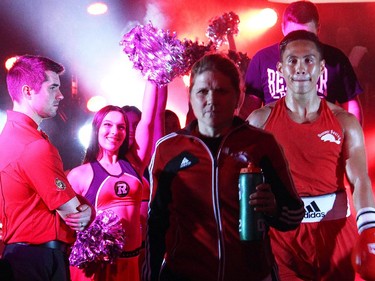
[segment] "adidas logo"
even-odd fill
[[[319,217],[323,218],[326,215],[324,211],[323,213],[318,206],[315,201],[312,201],[309,205],[305,206],[305,218],[315,218]]]
[[[192,164],[190,160],[185,157],[184,157],[181,162],[180,165],[180,169],[190,166]]]

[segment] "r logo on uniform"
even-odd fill
[[[127,183],[123,181],[118,181],[120,182],[116,182],[115,187],[115,194],[120,197],[124,197],[128,195],[130,189],[128,184]]]

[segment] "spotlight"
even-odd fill
[[[241,21],[240,26],[241,24],[244,28],[241,29],[241,32],[245,30],[242,29],[248,30],[255,33],[264,31],[272,27],[276,24],[277,20],[277,14],[273,9],[269,8],[266,8],[261,10],[255,11],[251,11],[241,17]]]
[[[13,56],[15,57],[11,57],[6,60],[5,64],[5,68],[9,71],[9,70],[13,65],[18,58],[17,56]]]
[[[107,103],[105,98],[101,96],[94,96],[89,99],[87,103],[87,109],[92,112],[96,112],[106,105]]]
[[[184,75],[182,78],[183,82],[186,88],[187,86],[187,89],[190,85],[190,75]]]
[[[87,8],[87,12],[92,15],[100,15],[104,14],[108,11],[108,7],[105,3],[101,2],[91,3]]]
[[[90,138],[92,129],[92,127],[90,123],[87,123],[80,128],[78,132],[78,138],[82,146],[86,149],[88,148],[90,142]]]

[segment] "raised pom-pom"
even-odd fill
[[[77,238],[72,248],[69,258],[70,264],[83,269],[93,263],[112,263],[121,254],[125,241],[125,231],[124,231],[119,217],[111,210],[106,210],[102,211],[100,210],[92,224],[86,229],[77,233]]]
[[[226,37],[228,34],[237,35],[239,31],[238,29],[238,25],[240,21],[238,15],[233,12],[228,12],[230,13],[225,13],[221,16],[212,18],[209,22],[209,25],[206,32],[206,36],[218,46],[220,46],[228,41]]]
[[[176,33],[172,33],[168,30],[158,29],[153,26],[150,21],[146,26],[138,25],[126,34],[124,34],[120,44],[123,48],[124,53],[127,55],[135,68],[141,71],[142,75],[147,79],[154,82],[159,86],[165,85],[172,81],[176,77],[180,75],[184,72],[184,58],[183,60],[184,47],[181,41],[176,38]]]
[[[228,50],[228,57],[233,61],[234,61],[237,66],[244,77],[251,59],[248,57],[247,53],[238,52],[230,50]]]
[[[188,75],[194,63],[197,61],[206,54],[206,53],[215,51],[217,48],[215,44],[211,41],[206,45],[204,43],[200,43],[197,41],[193,42],[193,41],[188,39],[184,39],[183,43],[185,51],[183,57],[184,57],[184,61],[185,69],[182,74],[184,75]]]

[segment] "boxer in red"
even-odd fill
[[[249,123],[273,133],[283,148],[298,192],[305,204],[305,217],[298,229],[285,233],[271,229],[271,242],[282,280],[355,280],[355,271],[351,263],[351,255],[355,241],[370,237],[367,232],[374,233],[375,221],[375,206],[370,179],[368,175],[365,148],[362,128],[355,116],[336,105],[328,102],[317,95],[316,83],[325,65],[321,44],[314,33],[301,30],[289,33],[280,43],[280,61],[276,67],[287,83],[287,95],[276,102],[255,111],[248,117]],[[345,173],[352,191],[354,207],[357,212],[357,228],[355,217],[351,215],[344,183]],[[373,264],[364,262],[361,267],[372,268]],[[375,242],[374,236],[371,241]]]

